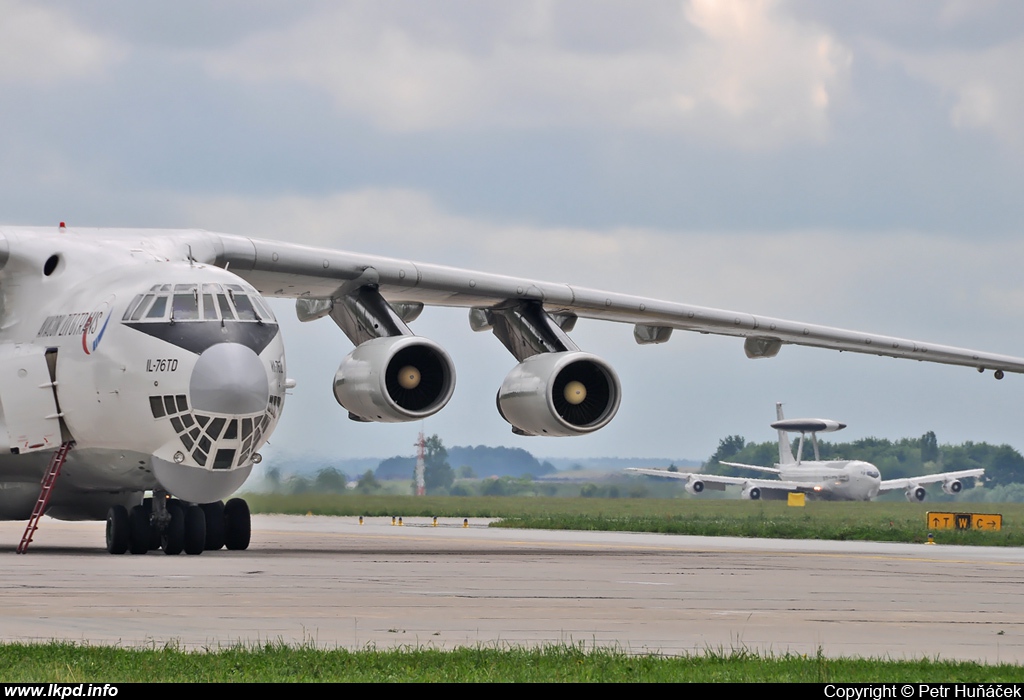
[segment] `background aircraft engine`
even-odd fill
[[[603,427],[613,418],[619,406],[621,393],[618,377],[612,368],[597,356],[577,351],[565,351],[531,356],[515,367],[507,376],[498,392],[497,401],[499,413],[517,432],[528,435],[567,436],[587,434]]]
[[[446,405],[454,391],[455,373],[452,360],[445,350],[432,341],[417,336],[404,335],[376,338],[362,343],[343,359],[334,379],[334,393],[337,401],[357,419],[376,422],[400,422],[417,420],[433,415]]]
[[[761,491],[759,487],[753,486],[748,486],[743,489],[740,496],[744,499],[753,500],[760,500],[761,496]]]
[[[905,496],[908,501],[912,502],[916,501],[921,502],[925,501],[927,494],[926,489],[922,486],[918,486],[912,485],[906,489]]]
[[[703,492],[705,488],[704,482],[696,479],[690,479],[685,485],[686,491],[692,495],[697,495]]]
[[[942,488],[945,493],[949,495],[954,495],[960,493],[963,488],[963,483],[959,480],[954,479],[946,481],[942,484]]]

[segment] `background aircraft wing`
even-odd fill
[[[773,467],[768,467],[723,461],[720,460],[719,463],[728,466],[775,474],[781,474],[781,469]]]
[[[883,480],[880,485],[881,492],[899,489],[905,489],[921,485],[936,483],[950,482],[972,477],[979,478],[984,475],[984,468],[966,470],[933,474],[907,478],[887,480]]]
[[[688,484],[698,482],[720,486],[717,490],[724,490],[725,485],[742,485],[752,481],[763,481],[755,479],[753,480],[741,478],[688,472],[671,472],[667,470],[643,468],[629,468],[625,470],[649,476],[662,477],[683,480]],[[780,482],[772,480],[773,485]]]
[[[573,286],[409,261],[303,246],[287,242],[203,232],[205,246],[196,246],[202,261],[224,267],[241,276],[267,296],[297,298],[303,306],[301,316],[309,320],[328,314],[331,300],[342,298],[363,286],[374,286],[389,303],[459,306],[475,309],[470,318],[476,330],[488,329],[488,313],[529,303],[540,304],[545,311],[559,319],[559,325],[568,332],[577,316],[634,324],[634,336],[639,344],[666,342],[673,329],[744,337],[747,357],[773,357],[785,343],[1011,372],[1024,373],[1024,358],[1021,358],[745,313],[683,304]]]
[[[690,481],[700,481],[712,484],[747,486],[756,486],[762,489],[770,489],[784,491],[814,491],[813,486],[806,483],[770,479],[735,477],[687,472],[671,472],[660,469],[636,468],[627,468],[626,471],[652,476],[672,478]]]
[[[626,468],[626,471],[649,476],[661,477],[682,480],[687,482],[694,481],[699,481],[717,484],[740,484],[745,482],[743,478],[728,477],[689,472],[673,472],[665,469],[643,468]]]

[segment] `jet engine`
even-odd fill
[[[686,491],[692,495],[696,495],[700,494],[705,490],[705,486],[704,482],[698,479],[691,479],[686,482],[685,487]]]
[[[954,495],[960,493],[964,487],[961,481],[956,479],[944,481],[941,488],[947,495]]]
[[[918,501],[916,502],[921,502],[925,501],[927,494],[926,490],[923,486],[911,485],[906,489],[905,494],[906,499],[911,502]]]
[[[761,491],[759,487],[753,486],[747,486],[742,489],[741,496],[743,499],[754,500],[760,500],[761,496]]]
[[[455,370],[451,359],[447,352],[433,341],[413,335],[401,335],[375,338],[358,345],[341,363],[335,377],[333,388],[336,399],[357,420],[377,422],[400,422],[418,420],[433,415],[446,405],[453,393],[455,382]]]
[[[513,369],[506,377],[497,395],[497,406],[502,417],[513,426],[514,432],[525,435],[566,436],[586,434],[604,427],[614,416],[619,406],[621,393],[618,377],[612,368],[600,358],[591,354],[577,351],[564,351],[537,354],[527,358]]]

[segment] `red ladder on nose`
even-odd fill
[[[59,448],[55,451],[42,481],[40,494],[20,543],[16,550],[18,554],[23,554],[27,551],[28,545],[32,542],[34,533],[38,528],[38,523],[45,511],[51,496],[53,487],[70,450],[74,444],[73,440],[62,443]]]

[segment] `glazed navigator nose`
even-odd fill
[[[203,351],[193,369],[189,387],[191,404],[194,409],[211,413],[235,415],[257,413],[266,409],[269,398],[269,384],[267,372],[262,362],[252,349],[237,343],[217,343]]]

